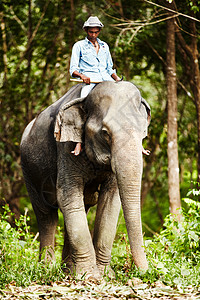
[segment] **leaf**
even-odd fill
[[[190,275],[190,271],[187,269],[183,268],[182,270],[181,268],[181,274],[182,276],[186,276]]]
[[[160,262],[157,264],[157,268],[160,269],[164,268],[164,264],[161,262]]]
[[[8,231],[11,227],[11,226],[8,222],[5,227],[5,231],[6,229]]]
[[[189,237],[195,241],[196,242],[200,241],[199,240],[199,236],[193,231],[190,231],[189,233]]]
[[[19,244],[23,249],[26,244],[26,242],[22,240],[19,240]]]
[[[187,194],[188,196],[191,195],[191,194],[195,196],[200,194],[200,191],[196,189],[194,189],[190,190]]]
[[[186,204],[190,205],[194,205],[198,207],[199,209],[200,207],[200,202],[195,201],[189,198],[182,198],[182,199]],[[198,193],[197,196],[199,193],[198,191]]]
[[[164,274],[168,273],[168,269],[166,268],[162,262],[159,262],[157,266],[158,269]]]
[[[145,240],[145,247],[147,247],[152,244],[152,240]]]

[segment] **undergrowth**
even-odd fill
[[[200,202],[190,198],[185,198],[184,201],[188,207],[187,211],[182,209],[181,213],[182,217],[180,222],[170,214],[166,217],[163,229],[151,239],[145,239],[145,249],[149,263],[149,269],[145,273],[137,269],[133,263],[127,236],[124,234],[114,244],[112,252],[112,259],[111,263],[116,275],[116,281],[125,284],[135,277],[139,278],[144,282],[151,284],[158,280],[169,286],[183,288],[189,286],[198,287],[200,284],[200,263],[199,259],[200,255]],[[36,235],[35,237],[30,233],[30,229],[27,223],[29,219],[26,212],[21,216],[20,220],[15,221],[15,227],[11,227],[9,220],[11,213],[6,205],[0,220],[0,288],[4,288],[7,284],[12,283],[18,286],[27,286],[34,283],[43,284],[49,284],[56,281],[62,281],[65,277],[58,258],[57,263],[47,264],[43,259],[39,262],[39,243]],[[56,256],[60,258],[61,244],[63,243],[62,232],[58,227],[57,236],[57,251]],[[199,192],[193,190],[189,195],[199,196]],[[44,252],[42,258],[44,258]]]
[[[5,209],[4,213],[1,217],[0,224],[0,288],[4,288],[7,284],[12,283],[16,284],[18,286],[28,286],[34,282],[40,284],[48,284],[53,281],[62,280],[65,276],[62,271],[60,265],[55,263],[49,264],[44,261],[45,251],[43,252],[41,261],[38,260],[39,256],[39,243],[36,238],[30,233],[30,229],[26,222],[29,221],[29,217],[25,214],[26,215],[21,215],[20,219],[15,221],[15,227],[11,227],[10,223],[8,222],[11,213],[7,205],[3,208]]]
[[[193,200],[190,198],[186,198],[182,200],[187,204],[188,207],[187,211],[183,209],[181,211],[181,221],[178,222],[176,217],[169,215],[165,218],[165,222],[162,230],[151,239],[145,240],[145,249],[150,267],[146,273],[138,270],[133,263],[128,244],[126,235],[123,236],[123,242],[114,244],[112,264],[115,271],[117,279],[125,283],[129,279],[136,277],[142,278],[143,282],[152,283],[158,280],[169,286],[176,287],[183,289],[188,286],[199,287],[200,283],[200,212],[200,202]],[[199,196],[200,192],[194,190],[187,193],[190,195]]]

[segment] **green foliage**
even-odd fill
[[[124,79],[132,81],[140,88],[143,97],[150,103],[152,110],[152,121],[149,128],[149,136],[144,142],[144,146],[151,151],[151,157],[145,157],[143,182],[150,187],[145,198],[143,208],[144,221],[153,231],[157,231],[162,225],[164,216],[168,213],[167,170],[167,128],[165,72],[166,40],[166,22],[158,22],[165,12],[153,5],[140,0],[120,1],[60,1],[56,0],[46,1],[18,1],[11,0],[1,2],[0,51],[0,108],[1,112],[0,133],[0,205],[5,204],[5,199],[12,209],[19,206],[21,210],[30,205],[24,183],[20,165],[20,152],[19,145],[24,128],[39,112],[63,95],[70,88],[69,77],[69,63],[72,46],[76,41],[85,37],[85,33],[81,28],[88,16],[95,13],[105,25],[101,33],[100,38],[108,43],[119,76],[124,75]],[[193,175],[197,169],[196,164],[196,159],[198,151],[197,142],[197,125],[195,104],[188,95],[192,93],[189,87],[190,80],[182,62],[182,55],[176,55],[177,63],[177,76],[188,92],[178,87],[179,106],[178,111],[178,137],[181,178],[181,190],[182,196],[188,187],[187,182],[195,178]],[[187,14],[195,14],[199,5],[199,0],[194,3],[190,0],[184,1],[176,0],[177,10]],[[182,32],[189,46],[191,44],[189,32],[190,25],[190,19],[180,17]],[[200,24],[197,22],[197,32]],[[33,216],[31,220],[33,225]]]
[[[150,283],[159,280],[168,285],[184,289],[184,287],[189,286],[197,287],[200,283],[200,264],[199,260],[200,252],[200,202],[187,198],[183,200],[188,204],[188,211],[184,210],[183,209],[180,223],[175,216],[169,215],[165,218],[164,227],[160,232],[151,239],[145,240],[145,248],[149,262],[149,268],[147,272],[143,273],[135,268],[130,255],[130,251],[127,245],[126,236],[123,239],[125,243],[118,241],[114,246],[112,263],[116,273],[117,279],[125,282],[129,279],[139,276],[143,281]],[[193,191],[191,193],[199,195],[199,191]]]
[[[52,281],[59,280],[63,279],[65,275],[63,273],[60,266],[55,263],[49,264],[44,262],[44,260],[38,261],[39,255],[39,243],[30,232],[30,229],[26,222],[30,219],[25,215],[27,214],[21,216],[19,220],[15,222],[15,228],[11,227],[8,221],[10,217],[10,211],[6,205],[4,208],[5,209],[4,213],[1,217],[0,224],[0,252],[1,256],[0,261],[0,288],[4,288],[8,283],[15,282],[19,286],[27,286],[34,282],[42,284],[47,284]],[[45,253],[41,256],[44,257]]]
[[[181,211],[181,219],[180,223],[175,216],[169,215],[165,218],[164,226],[160,233],[153,236],[153,239],[145,239],[145,248],[149,263],[149,270],[145,273],[136,268],[133,262],[130,249],[128,242],[127,234],[119,235],[114,245],[112,252],[112,266],[115,272],[117,281],[126,284],[128,280],[138,277],[144,282],[151,284],[158,280],[162,281],[166,285],[182,289],[188,286],[198,287],[200,283],[200,264],[199,260],[200,250],[200,203],[193,198],[200,196],[199,191],[192,189],[187,195],[188,197],[192,195],[193,199],[189,198],[182,199],[187,205],[187,209]],[[1,255],[0,264],[0,288],[4,288],[7,284],[12,282],[19,286],[27,286],[35,282],[41,284],[46,284],[64,279],[65,275],[62,271],[61,266],[55,263],[49,264],[42,260],[38,262],[39,250],[39,244],[36,238],[30,233],[30,229],[27,223],[29,219],[26,211],[16,223],[14,228],[8,223],[11,213],[6,205],[0,221],[0,251]],[[56,236],[56,253],[57,261],[60,261],[61,251],[61,246],[63,243],[63,233],[59,225]],[[93,223],[93,212],[90,217],[90,223]],[[42,258],[46,255],[44,251]]]
[[[124,75],[124,79],[133,81],[140,89],[144,98],[150,103],[152,110],[152,120],[150,125],[148,138],[144,142],[144,147],[151,150],[151,156],[144,158],[143,184],[150,187],[144,200],[142,218],[147,234],[160,230],[164,217],[169,213],[167,171],[167,100],[165,80],[166,32],[166,22],[154,23],[164,12],[150,4],[137,0],[123,1],[75,1],[71,8],[72,1],[65,1],[51,0],[48,5],[46,11],[43,16],[46,1],[20,1],[9,0],[2,3],[1,8],[2,14],[1,21],[5,23],[5,35],[3,40],[3,23],[0,31],[0,107],[1,111],[0,134],[0,204],[5,203],[5,198],[8,203],[20,201],[20,209],[27,206],[32,209],[25,189],[20,166],[20,155],[19,146],[22,133],[27,123],[46,107],[65,93],[69,88],[69,62],[72,45],[76,41],[85,37],[82,26],[87,17],[95,12],[104,24],[100,38],[109,44],[115,67],[119,75]],[[38,242],[33,237],[24,223],[24,215],[15,228],[11,228],[4,215],[1,220],[0,249],[2,255],[0,267],[0,281],[2,285],[4,275],[8,283],[13,280],[24,285],[32,281],[48,281],[49,271],[44,271],[42,263],[38,263]],[[180,167],[181,195],[185,195],[191,180],[195,180],[197,176],[197,131],[196,108],[193,102],[193,96],[189,85],[190,79],[185,71],[181,53],[176,56],[177,62],[177,73],[179,81],[183,84],[186,90],[178,86],[178,138]],[[125,265],[127,257],[127,247],[123,237],[123,242],[118,241],[114,250],[113,264],[120,262],[116,278],[126,280],[130,275],[126,265],[132,265],[129,259]],[[166,278],[172,268],[163,261],[160,253],[160,268],[150,264],[151,272],[147,274],[152,282],[156,278]],[[200,1],[184,1],[176,0],[177,11],[192,15],[198,13]],[[179,21],[185,41],[190,45],[192,35],[188,34],[191,27],[190,19],[179,16]],[[63,242],[61,225],[57,232],[56,254],[59,259]],[[37,233],[36,218],[30,211],[32,230]],[[189,236],[190,228],[185,231],[185,238],[196,237],[197,233],[194,227]],[[89,224],[92,229],[95,213],[93,209],[89,214]],[[134,22],[127,25],[130,30],[126,30],[126,25],[116,26],[124,20]],[[41,18],[41,23],[30,45],[29,41],[31,36],[39,24]],[[154,243],[156,248],[161,242],[152,240],[150,250]],[[125,228],[123,217],[118,229]],[[162,272],[162,265],[169,271],[163,276]],[[18,276],[20,272],[15,270],[25,270],[20,280]],[[164,226],[172,221],[168,216]],[[200,24],[196,21],[197,33]],[[3,47],[3,42],[7,44],[6,51]],[[151,232],[147,232],[147,227],[151,227]],[[139,274],[135,268],[133,274]],[[168,256],[167,250],[162,251]],[[8,262],[7,269],[4,259]],[[139,27],[143,24],[149,25]],[[166,235],[170,232],[165,231]]]

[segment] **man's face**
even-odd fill
[[[100,28],[98,27],[89,27],[87,30],[87,36],[90,41],[96,41],[97,38],[100,32]]]

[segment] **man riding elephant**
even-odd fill
[[[87,33],[87,37],[83,40],[76,42],[73,47],[72,52],[70,64],[70,72],[71,76],[81,78],[86,85],[82,89],[81,93],[81,97],[87,96],[90,91],[94,88],[95,84],[91,82],[112,81],[119,81],[120,79],[117,75],[113,68],[113,64],[111,55],[109,50],[109,46],[98,38],[101,30],[104,26],[98,18],[99,17],[89,17],[87,21],[84,23],[83,28]]]
[[[113,69],[113,64],[111,55],[109,50],[109,46],[98,38],[101,30],[104,26],[98,18],[99,17],[91,17],[84,23],[83,28],[87,32],[87,37],[83,40],[76,42],[73,47],[72,52],[70,64],[70,73],[72,77],[78,77],[83,80],[86,85],[82,88],[81,93],[81,97],[84,97],[88,95],[90,91],[94,88],[95,84],[94,82],[109,81],[119,81],[120,79],[117,75]],[[79,155],[81,150],[81,143],[77,142],[75,149],[71,152],[75,155]]]
[[[102,81],[85,97],[80,97],[82,84],[75,85],[62,97],[39,114],[25,129],[21,143],[21,163],[27,188],[37,220],[40,238],[40,250],[47,248],[47,258],[54,258],[55,233],[58,219],[58,208],[63,213],[64,221],[64,244],[62,256],[63,260],[72,273],[74,272],[98,279],[104,274],[104,269],[109,268],[113,241],[115,237],[117,222],[121,204],[123,209],[129,240],[134,261],[137,267],[146,270],[148,265],[143,245],[143,239],[141,217],[140,195],[142,172],[142,140],[146,135],[149,122],[150,108],[134,84],[124,81]],[[93,236],[90,234],[86,214],[89,208],[97,203],[97,208]],[[81,153],[77,156],[71,155],[71,151],[75,148],[75,141],[78,135],[83,146]]]

